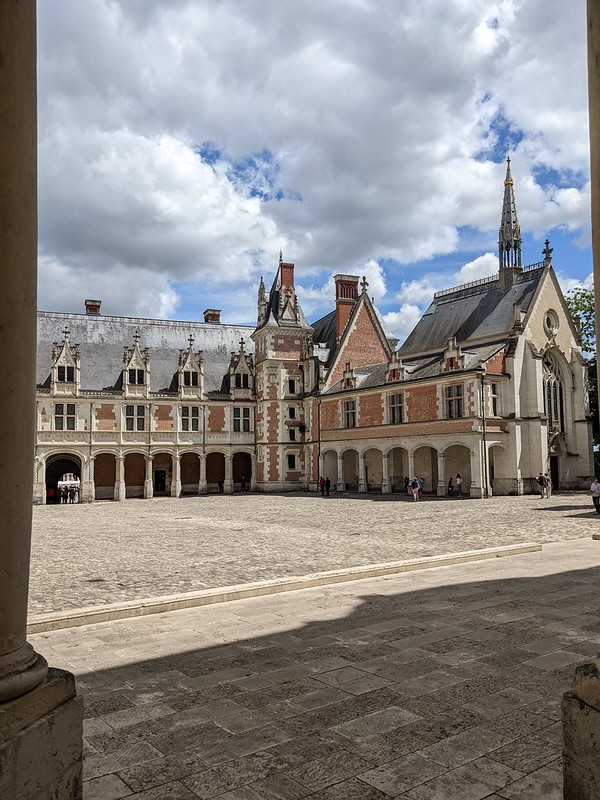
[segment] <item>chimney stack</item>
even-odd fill
[[[221,320],[220,319],[221,309],[207,309],[203,311],[204,317],[204,322],[209,323],[220,324]]]
[[[85,309],[86,315],[100,315],[101,300],[85,299]]]
[[[295,264],[281,261],[280,264],[280,278],[281,286],[284,287],[294,288],[294,272]]]
[[[338,274],[334,276],[336,288],[336,336],[339,341],[345,329],[358,297],[358,286],[359,278],[355,276]]]

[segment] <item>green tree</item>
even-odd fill
[[[598,399],[596,345],[595,324],[595,310],[594,291],[590,288],[583,287],[569,291],[565,298],[567,306],[573,319],[578,318],[583,352],[586,359],[588,370],[588,387],[590,406],[590,413],[592,421],[594,445],[600,446],[600,429]],[[595,452],[596,469],[596,475],[600,467],[600,453]]]

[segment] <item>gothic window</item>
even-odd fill
[[[75,380],[74,375],[74,366],[57,366],[57,378],[58,382],[72,382]]]
[[[445,416],[450,419],[463,417],[463,384],[454,384],[445,387]]]
[[[130,385],[144,385],[145,381],[144,370],[140,369],[130,368],[128,371],[128,381]]]
[[[563,387],[558,366],[555,360],[548,352],[543,359],[544,404],[544,408],[547,418],[548,430],[553,431],[564,432],[564,402]]]
[[[182,424],[182,431],[193,431],[197,432],[199,429],[199,406],[183,406],[181,410],[182,416],[181,422]]]
[[[388,396],[388,418],[390,424],[398,424],[404,422],[403,418],[404,400],[403,393],[397,393]]]
[[[198,387],[198,372],[190,370],[185,370],[183,374],[183,380],[184,386],[189,387]]]
[[[344,428],[352,428],[356,427],[356,400],[348,400],[343,402],[342,413],[342,422]]]
[[[75,404],[67,403],[69,404],[57,403],[55,406],[55,413],[54,418],[55,426],[55,430],[59,431],[64,430],[75,430]]]
[[[233,428],[234,432],[250,432],[250,408],[244,407],[242,408],[236,406],[233,410]]]
[[[128,405],[126,407],[126,431],[145,431],[145,408],[142,404],[138,406]]]

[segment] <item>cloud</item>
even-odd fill
[[[421,312],[418,306],[407,303],[403,303],[400,307],[398,311],[388,313],[383,315],[383,319],[389,332],[399,340],[399,344],[402,344],[421,318]]]
[[[499,265],[498,255],[488,252],[465,264],[461,268],[454,276],[457,284],[466,283],[498,273]]]

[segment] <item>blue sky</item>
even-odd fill
[[[469,0],[409,0],[401,5],[374,0],[299,0],[293,4],[266,0],[57,0],[39,5],[40,309],[82,312],[85,297],[102,299],[102,313],[202,321],[203,308],[221,308],[223,322],[254,324],[259,276],[271,284],[280,253],[295,263],[298,294],[309,321],[333,308],[333,275],[340,272],[367,276],[371,292],[391,332],[403,340],[436,290],[490,274],[497,269],[496,254],[507,146],[510,152],[526,264],[539,260],[546,236],[554,249],[554,265],[565,290],[591,282],[585,0]]]

